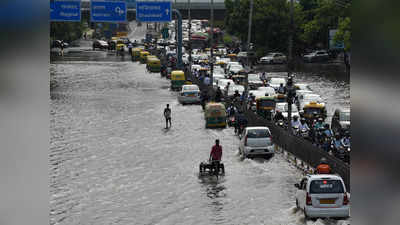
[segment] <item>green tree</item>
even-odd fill
[[[351,19],[350,17],[346,17],[344,18],[340,18],[339,23],[338,30],[334,37],[334,42],[340,42],[344,43],[345,47],[345,51],[350,51],[351,47]]]

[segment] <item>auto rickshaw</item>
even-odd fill
[[[324,104],[322,104],[315,102],[310,102],[303,107],[303,112],[301,112],[301,116],[304,117],[310,124],[314,119],[323,118],[325,121],[325,119],[327,116],[327,112]]]
[[[245,86],[246,80],[246,76],[244,75],[232,75],[231,79],[236,83],[234,84],[241,85]]]
[[[216,127],[220,127],[225,128],[226,126],[226,110],[225,105],[221,103],[210,102],[206,104],[205,109],[205,127],[207,128]]]
[[[286,95],[284,94],[276,94],[275,96],[275,100],[277,103],[286,102]]]
[[[171,89],[174,90],[180,90],[185,83],[185,75],[183,71],[181,70],[175,70],[171,72]]]
[[[159,59],[155,57],[151,57],[149,58],[148,56],[147,61],[147,67],[150,72],[160,72],[161,70],[161,63]]]
[[[237,55],[235,54],[228,54],[227,56],[229,57],[231,61],[237,61]]]
[[[133,61],[138,61],[140,57],[140,52],[143,50],[139,48],[134,48],[132,51],[132,57]]]
[[[264,97],[260,97],[256,98],[256,102],[257,114],[260,116],[269,120],[272,120],[272,116],[276,106],[276,101],[275,97],[271,96],[262,96]]]
[[[150,53],[146,51],[141,51],[140,54],[139,58],[140,56],[140,62],[142,63],[146,63],[146,59],[148,58],[146,58],[149,54],[150,56]]]

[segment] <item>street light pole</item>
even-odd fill
[[[189,50],[189,73],[191,77],[192,74],[192,70],[191,72],[192,64],[192,53],[191,36],[191,0],[188,0],[188,18],[189,28],[188,26],[189,30],[188,32],[189,40],[188,44]]]
[[[288,113],[288,130],[291,135],[292,133],[292,126],[291,122],[292,118],[292,107],[293,99],[295,96],[295,91],[293,87],[292,78],[292,73],[293,67],[292,69],[293,63],[293,52],[292,54],[293,48],[293,37],[294,29],[293,8],[293,0],[291,0],[290,3],[290,26],[289,45],[289,49],[288,66],[288,81],[291,81],[287,83],[287,91]]]
[[[213,50],[214,40],[214,6],[214,0],[211,0],[211,41],[210,56],[211,60],[210,58],[211,65],[210,63],[210,84],[213,85],[213,77],[214,61],[213,54],[214,48]]]
[[[255,0],[251,0],[250,3],[249,21],[248,30],[247,44],[246,48],[247,56],[247,66],[251,67],[250,66],[249,54],[251,39],[251,31],[252,23],[253,5],[253,1]],[[243,109],[244,111],[246,106],[247,108],[247,104],[248,94],[247,96],[248,90],[248,73],[246,73],[245,93],[244,103],[244,109]]]

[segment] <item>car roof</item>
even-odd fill
[[[252,127],[246,127],[246,130],[252,130],[261,129],[265,129],[269,130],[269,128],[264,126],[254,126]]]
[[[339,175],[333,174],[307,174],[309,175],[305,176],[311,180],[329,179],[336,180],[341,180],[343,181],[341,177]]]

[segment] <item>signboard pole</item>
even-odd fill
[[[179,69],[182,69],[182,16],[180,12],[176,9],[173,9],[173,13],[174,11],[177,15],[178,23],[178,27],[177,46],[177,65]]]

